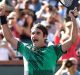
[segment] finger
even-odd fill
[[[74,11],[77,10],[77,6],[76,8],[75,6]]]
[[[69,12],[69,16],[72,16],[73,14],[73,10],[70,10]]]

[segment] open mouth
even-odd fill
[[[34,44],[36,42],[38,42],[38,39],[33,39]]]

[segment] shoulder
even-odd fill
[[[25,42],[18,41],[18,44],[17,49],[19,49],[26,48],[24,47],[31,49],[29,48],[33,45],[29,43],[23,43]]]
[[[19,41],[18,40],[18,45],[20,45],[29,46],[33,44],[31,43],[27,43]]]
[[[50,42],[48,44],[48,48],[54,48],[52,49],[57,50],[61,49],[62,51],[62,45],[61,44],[55,45],[54,43]]]

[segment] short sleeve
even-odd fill
[[[60,43],[59,45],[55,45],[54,47],[56,55],[57,55],[57,59],[59,59],[63,53],[62,49],[62,45]]]
[[[18,41],[17,49],[28,61],[30,57],[31,51],[27,46],[22,43],[23,42]]]

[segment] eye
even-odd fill
[[[30,33],[34,35],[36,33],[34,32]]]
[[[39,33],[41,32],[37,32],[37,35],[41,34]]]

